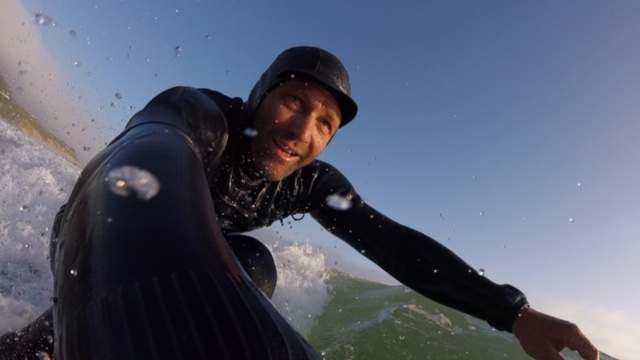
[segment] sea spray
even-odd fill
[[[284,245],[276,241],[271,247],[278,271],[278,283],[272,301],[274,305],[289,322],[300,332],[304,335],[312,327],[317,316],[321,314],[325,305],[331,298],[327,282],[328,276],[324,254],[309,244],[302,244],[294,243]]]
[[[0,185],[2,204],[0,208],[0,333],[21,328],[39,315],[51,305],[52,277],[47,257],[50,231],[54,216],[58,209],[66,200],[78,175],[79,169],[60,156],[47,150],[5,122],[0,120]]]

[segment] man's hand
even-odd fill
[[[525,308],[513,324],[512,331],[519,341],[525,352],[530,356],[538,360],[559,360],[563,359],[558,353],[566,347],[577,351],[584,360],[599,360],[599,353],[595,346],[589,341],[575,324],[540,313],[530,308]]]

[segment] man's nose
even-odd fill
[[[311,139],[313,120],[310,115],[302,115],[302,114],[292,119],[289,129],[298,141],[307,142]]]

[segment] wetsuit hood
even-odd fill
[[[316,81],[330,91],[335,98],[341,110],[341,127],[345,125],[355,117],[357,112],[357,105],[351,96],[350,82],[348,72],[339,59],[328,51],[316,47],[306,46],[289,48],[280,54],[263,74],[250,93],[247,103],[247,110],[253,119],[261,102],[268,91],[282,81],[297,75]]]

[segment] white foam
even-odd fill
[[[304,334],[311,329],[317,316],[321,314],[325,305],[331,298],[327,281],[329,275],[325,263],[325,255],[311,245],[294,243],[284,245],[276,241],[271,247],[278,271],[278,283],[272,301],[275,306],[286,319],[300,332]]]
[[[47,259],[50,228],[56,212],[65,201],[78,175],[79,168],[41,146],[3,121],[0,121],[0,196],[2,204],[0,208],[0,333],[22,327],[32,320],[49,307],[52,289],[52,277]]]

